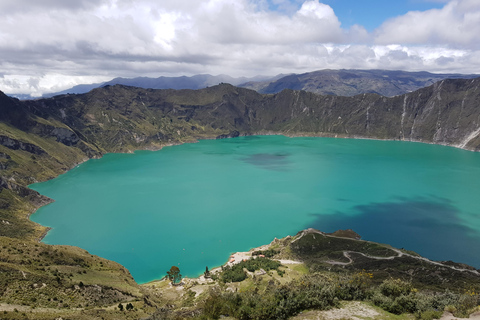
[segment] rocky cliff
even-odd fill
[[[46,202],[37,193],[25,191],[28,184],[54,177],[89,158],[98,157],[107,152],[128,152],[138,149],[157,149],[165,145],[193,141],[204,138],[222,138],[253,134],[272,133],[291,135],[301,135],[403,140],[449,145],[476,151],[480,151],[480,79],[444,80],[414,92],[389,98],[373,94],[364,94],[351,97],[325,96],[303,91],[285,90],[277,94],[263,95],[251,90],[224,84],[200,90],[154,90],[116,85],[95,89],[86,94],[57,96],[53,98],[28,101],[20,101],[0,94],[0,190],[0,217],[10,223],[0,225],[0,231],[3,235],[23,237],[27,234],[39,236],[32,223],[23,218],[37,206]],[[19,216],[11,212],[23,212]]]

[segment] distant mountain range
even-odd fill
[[[468,79],[480,77],[480,75],[470,74],[437,74],[426,72],[414,72],[379,70],[330,70],[326,69],[302,74],[280,74],[274,77],[258,76],[251,78],[242,77],[236,78],[225,75],[214,76],[207,74],[191,76],[149,78],[145,77],[127,78],[116,78],[108,82],[78,85],[66,90],[54,93],[44,94],[43,98],[51,97],[64,94],[79,94],[86,93],[95,88],[118,84],[149,89],[200,89],[223,83],[227,83],[240,87],[251,89],[260,93],[269,94],[277,93],[285,89],[302,90],[323,95],[352,96],[367,93],[374,93],[384,96],[390,97],[407,93],[423,88],[445,79]],[[19,94],[13,94],[9,96],[24,100],[35,99],[29,95]]]
[[[293,74],[282,77],[276,80],[257,81],[253,81],[239,85],[242,87],[252,89],[260,93],[265,93],[270,94],[277,93],[285,89],[301,90],[324,95],[347,96],[353,96],[366,93],[375,93],[383,96],[390,97],[407,93],[429,86],[439,81],[446,79],[468,79],[480,77],[480,75],[448,74],[437,74],[426,72],[414,72],[379,70],[322,70],[301,74]]]
[[[78,85],[66,90],[59,92],[46,94],[42,96],[45,98],[52,97],[57,95],[66,94],[79,94],[86,93],[95,88],[118,84],[149,89],[194,89],[192,90],[201,89],[222,83],[228,83],[234,85],[238,85],[244,83],[253,83],[263,81],[273,81],[277,79],[277,77],[273,78],[264,76],[258,76],[249,78],[245,77],[239,77],[237,78],[226,75],[220,75],[214,76],[207,74],[202,74],[189,77],[185,76],[175,77],[165,77],[151,78],[147,77],[125,78],[119,77],[107,82],[92,84],[86,84]]]
[[[173,77],[167,77],[163,76],[156,78],[143,77],[127,78],[118,77],[106,82],[89,84],[81,84],[65,90],[53,93],[44,94],[41,98],[48,98],[59,95],[68,94],[81,94],[89,92],[93,89],[106,86],[110,86],[118,84],[149,89],[193,89],[193,90],[205,88],[223,83],[228,83],[236,86],[245,83],[251,83],[277,80],[285,75],[280,75],[276,77],[265,76],[245,77],[239,77],[237,78],[226,75],[218,75],[214,76],[207,74],[201,74],[189,77],[185,76]],[[26,94],[7,94],[10,96],[22,100],[39,99]]]

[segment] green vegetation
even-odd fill
[[[230,282],[240,282],[246,279],[247,273],[243,270],[245,269],[251,272],[263,269],[264,271],[275,270],[278,272],[282,273],[278,268],[282,265],[277,261],[276,261],[261,257],[259,257],[254,259],[250,259],[246,261],[242,261],[239,263],[232,266],[222,266],[222,272],[220,278],[223,283]]]
[[[279,253],[279,251],[272,248],[270,248],[266,250],[258,250],[253,252],[252,255],[255,256],[260,256],[262,255],[267,258],[271,258],[275,256],[275,255]]]
[[[101,312],[106,319],[136,319],[146,316],[154,310],[151,306],[145,305],[143,299],[150,294],[137,284],[126,269],[117,263],[90,254],[83,249],[67,246],[54,246],[6,237],[0,237],[0,300],[3,304],[15,306],[20,312],[8,311],[0,316],[1,319],[52,319],[60,317],[67,319],[98,319]],[[133,307],[128,314],[119,314],[112,311],[105,312],[104,308],[126,302],[131,303]],[[26,313],[28,317],[23,316],[19,318],[22,313]],[[153,295],[152,300],[157,301]]]
[[[288,250],[291,258],[303,261],[311,273],[320,272],[335,272],[342,273],[363,270],[373,274],[375,283],[379,285],[384,280],[392,278],[410,281],[414,287],[438,292],[447,289],[457,291],[461,289],[471,289],[465,285],[470,285],[476,288],[480,288],[480,278],[473,268],[464,265],[451,262],[447,262],[440,265],[431,263],[422,259],[418,259],[419,255],[415,253],[410,254],[404,251],[394,249],[387,245],[354,239],[339,238],[325,234],[320,234],[313,231],[303,231],[281,252]],[[457,269],[472,270],[463,272]]]
[[[167,270],[167,277],[171,282],[173,284],[177,284],[181,281],[182,277],[182,276],[180,273],[180,269],[176,266],[172,266],[168,272]]]
[[[4,302],[35,307],[45,306],[44,307],[101,306],[131,298],[135,299],[141,296],[141,291],[139,287],[125,268],[117,263],[91,255],[83,249],[65,246],[52,246],[41,243],[34,244],[0,236],[0,294]]]
[[[271,280],[266,287],[255,286],[246,290],[233,292],[218,287],[212,288],[203,302],[202,314],[197,318],[204,319],[217,319],[223,316],[229,316],[238,319],[286,319],[302,311],[311,309],[324,310],[340,306],[340,301],[351,300],[372,302],[387,312],[395,314],[412,313],[418,319],[432,319],[442,313],[444,309],[455,310],[456,316],[465,316],[472,312],[480,302],[480,296],[467,293],[455,294],[447,290],[442,293],[433,294],[426,292],[420,292],[409,283],[398,279],[390,279],[383,281],[380,286],[375,286],[370,273],[361,272],[350,275],[318,274],[305,276],[283,285]]]
[[[194,298],[189,294],[189,318],[212,319],[227,317],[238,319],[286,319],[306,310],[325,310],[342,306],[342,301],[361,301],[377,307],[387,314],[389,319],[407,319],[393,315],[413,315],[417,319],[432,319],[440,317],[444,309],[452,312],[459,317],[465,317],[477,310],[480,303],[480,277],[472,270],[459,271],[451,268],[451,262],[441,265],[431,263],[424,260],[416,254],[412,256],[400,256],[398,250],[385,245],[358,240],[357,237],[347,239],[320,233],[314,230],[307,230],[299,233],[296,237],[276,240],[268,250],[256,251],[256,259],[247,260],[233,266],[223,267],[220,273],[212,277],[219,282],[205,293]],[[308,263],[283,267],[278,262],[258,256],[268,251],[284,257],[288,254]],[[345,249],[349,252],[351,261],[335,265],[334,253]],[[431,285],[428,275],[433,273],[439,275],[450,274],[441,279],[442,284]],[[173,309],[165,319],[174,319],[180,314],[185,315],[186,310]],[[277,273],[256,273],[261,269],[277,270]],[[380,268],[374,267],[377,262],[381,263]],[[369,266],[369,270],[362,267]]]

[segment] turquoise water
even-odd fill
[[[178,265],[183,276],[197,276],[206,269],[225,263],[231,252],[247,250],[310,227],[329,232],[352,227],[364,239],[386,243],[416,251],[430,259],[459,261],[480,267],[478,248],[480,244],[480,154],[448,147],[404,142],[321,138],[289,138],[281,136],[252,136],[220,140],[205,140],[198,143],[167,147],[158,152],[140,151],[130,154],[107,154],[101,159],[90,160],[53,180],[30,186],[35,190],[56,200],[30,216],[33,221],[53,228],[44,239],[45,243],[76,245],[94,254],[119,262],[128,268],[136,280],[141,283],[163,277],[172,265]]]

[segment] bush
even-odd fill
[[[420,301],[419,297],[416,293],[416,291],[411,283],[398,279],[388,279],[383,281],[373,296],[372,300],[374,304],[391,313],[398,314],[407,313],[413,313],[419,310]],[[431,308],[431,302],[425,299],[421,305],[425,308]]]
[[[228,282],[240,282],[246,279],[246,273],[242,270],[244,269],[237,266],[239,265],[234,265],[233,267],[227,266],[222,268],[221,280],[225,283]]]
[[[265,250],[254,251],[251,256],[256,256],[263,255],[267,258],[270,258],[274,256],[280,252],[274,249],[269,249]]]
[[[419,312],[415,314],[415,318],[421,320],[431,320],[438,319],[442,316],[443,312],[442,311],[432,310],[426,310],[428,311]]]
[[[405,295],[401,295],[395,299],[394,304],[399,312],[392,312],[397,314],[406,313],[413,313],[417,311],[418,310],[417,305],[417,298],[415,294],[411,293],[412,294]]]
[[[457,308],[456,307],[452,305],[447,305],[449,306],[445,306],[444,311],[446,311],[452,313],[452,314],[456,312],[457,310]]]
[[[371,290],[372,282],[371,280],[373,276],[371,273],[367,273],[363,271],[350,276],[346,276],[342,277],[337,280],[338,284],[337,297],[342,300],[364,300],[370,298],[372,294]]]
[[[339,304],[336,295],[335,283],[320,277],[310,276],[297,280],[285,285],[278,285],[273,282],[268,285],[266,289],[262,292],[256,287],[243,292],[222,292],[218,287],[211,290],[208,297],[205,301],[203,307],[203,317],[215,319],[221,316],[230,316],[239,319],[286,319],[306,309],[316,309],[323,310]]]
[[[281,266],[280,262],[272,260],[267,258],[259,257],[260,258],[250,259],[246,261],[243,261],[236,265],[237,267],[237,265],[242,268],[247,268],[248,271],[253,272],[257,270],[263,269],[267,271],[272,270],[277,270]]]
[[[388,297],[398,297],[401,295],[407,295],[414,290],[413,285],[409,282],[404,281],[400,279],[388,279],[383,281],[383,282],[379,287],[380,290],[382,294]]]
[[[456,312],[456,307],[454,306],[458,304],[459,295],[453,293],[448,290],[446,290],[443,294],[435,295],[432,299],[431,308],[439,310],[443,310],[449,306],[450,306],[454,309],[452,313]]]
[[[277,270],[282,265],[277,261],[272,260],[265,258],[260,257],[255,259],[250,259],[246,261],[243,261],[230,267],[230,266],[221,267],[223,271],[221,275],[221,279],[224,283],[229,282],[238,282],[242,281],[246,279],[246,274],[243,270],[245,267],[249,272],[253,272],[257,270],[263,269],[266,271],[273,270]]]

